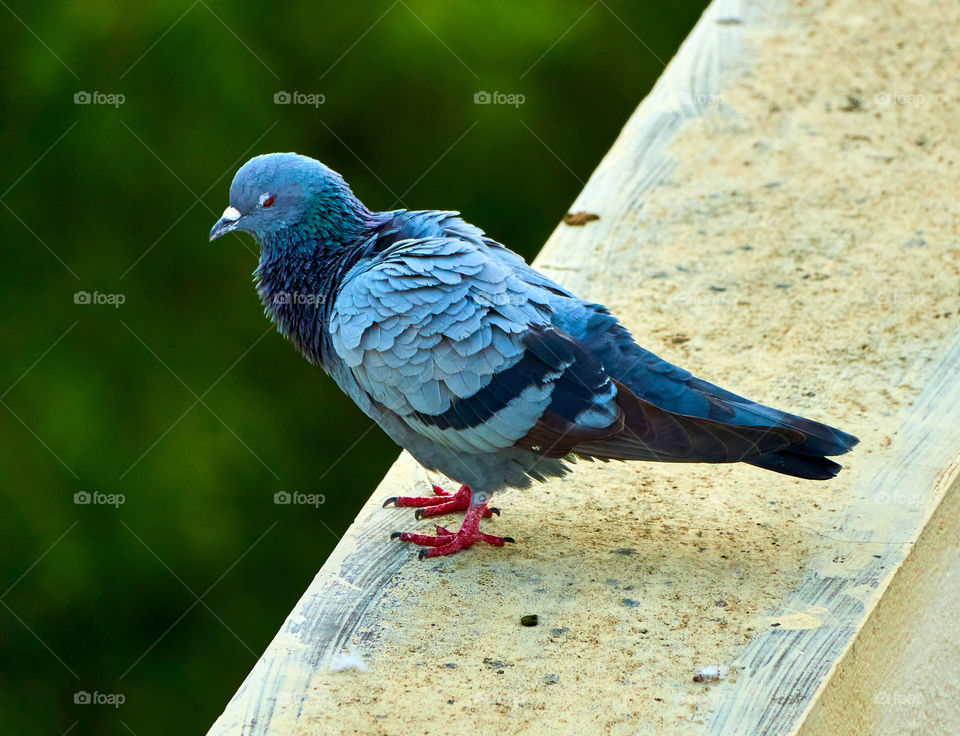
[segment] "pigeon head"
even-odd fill
[[[229,206],[210,232],[210,241],[235,230],[251,233],[263,248],[279,245],[295,245],[307,240],[320,241],[331,246],[344,242],[355,236],[367,223],[370,213],[356,197],[340,175],[317,160],[294,153],[276,153],[253,157],[238,170],[230,187]]]

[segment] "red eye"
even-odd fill
[[[270,194],[266,194],[261,196],[261,201],[260,199],[261,206],[265,208],[273,205],[275,201],[275,195]]]

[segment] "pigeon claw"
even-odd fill
[[[454,533],[441,526],[436,526],[436,535],[428,535],[406,532],[392,534],[391,538],[398,538],[404,542],[409,542],[426,547],[419,552],[420,559],[449,555],[471,546],[478,541],[482,541],[493,546],[501,547],[506,543],[516,542],[512,537],[500,537],[484,533],[479,530],[479,521],[490,513],[485,504],[469,505],[462,526]]]
[[[385,508],[388,506],[393,504],[398,501],[398,497],[391,497],[389,498],[388,498],[383,502],[382,507]]]

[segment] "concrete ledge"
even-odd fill
[[[949,733],[957,728],[960,683],[954,663],[960,661],[960,639],[957,635],[957,612],[960,608],[960,470],[955,463],[950,473],[942,475],[938,482],[949,485],[941,502],[871,612],[856,639],[852,641],[810,709],[799,736],[872,734],[876,736]]]
[[[430,477],[403,453],[211,730],[210,734],[420,733],[805,734],[932,733],[957,722],[957,528],[960,380],[960,230],[956,210],[960,65],[943,30],[960,23],[960,7],[920,2],[901,15],[893,2],[842,0],[826,4],[715,1],[570,209],[600,215],[580,228],[560,224],[535,263],[577,293],[610,305],[645,347],[739,393],[834,424],[862,437],[841,475],[830,483],[805,482],[743,467],[584,463],[568,478],[498,498],[503,515],[484,524],[488,532],[513,535],[519,543],[500,550],[479,546],[454,557],[419,563],[415,549],[389,540],[391,530],[420,528],[409,510],[379,508],[384,497],[425,492]],[[728,668],[719,682],[693,682],[697,667]],[[365,671],[335,669],[345,650],[362,660]],[[538,627],[520,626],[525,614],[538,614]],[[954,654],[938,666],[937,647]]]

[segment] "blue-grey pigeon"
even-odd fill
[[[451,554],[480,540],[498,546],[513,539],[481,533],[478,522],[498,510],[487,507],[493,492],[565,474],[574,459],[723,463],[740,462],[800,478],[825,479],[835,476],[841,466],[825,457],[848,452],[859,440],[832,427],[751,401],[707,382],[643,349],[604,306],[582,300],[528,265],[520,257],[450,211],[371,211],[356,197],[340,175],[314,159],[290,152],[255,156],[239,169],[230,187],[230,205],[210,232],[210,241],[234,229],[252,234],[262,249],[254,280],[267,315],[309,361],[320,365],[369,417],[421,464],[463,484],[455,494],[434,486],[434,496],[391,498],[383,505],[418,506],[417,519],[465,509],[465,520],[455,533],[438,526],[436,536],[396,532],[393,537],[425,546],[420,557]]]

